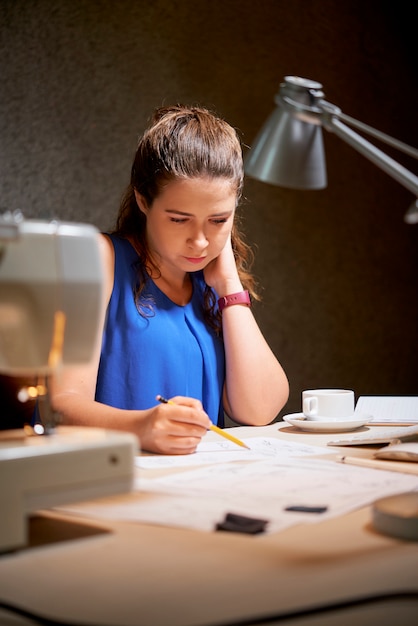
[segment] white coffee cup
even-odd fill
[[[309,420],[340,420],[351,417],[354,413],[355,404],[354,393],[352,390],[340,389],[314,389],[312,390],[306,390],[302,392],[302,410],[305,416]]]

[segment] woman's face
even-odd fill
[[[166,184],[151,206],[147,206],[145,199],[136,192],[136,198],[139,208],[147,217],[146,234],[153,261],[160,270],[185,273],[200,270],[218,256],[226,244],[232,229],[236,203],[236,192],[227,179],[201,177],[195,178],[175,180]]]

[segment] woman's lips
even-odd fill
[[[206,257],[185,257],[185,259],[189,262],[193,264],[199,264],[203,262],[204,261]]]

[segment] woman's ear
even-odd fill
[[[146,215],[148,211],[148,207],[145,198],[136,190],[134,190],[136,202],[137,202],[137,205],[141,212],[142,212]]]

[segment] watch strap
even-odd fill
[[[224,296],[218,299],[218,307],[220,312],[222,312],[224,308],[238,304],[242,305],[251,306],[251,302],[250,295],[247,289],[243,291],[232,294]]]

